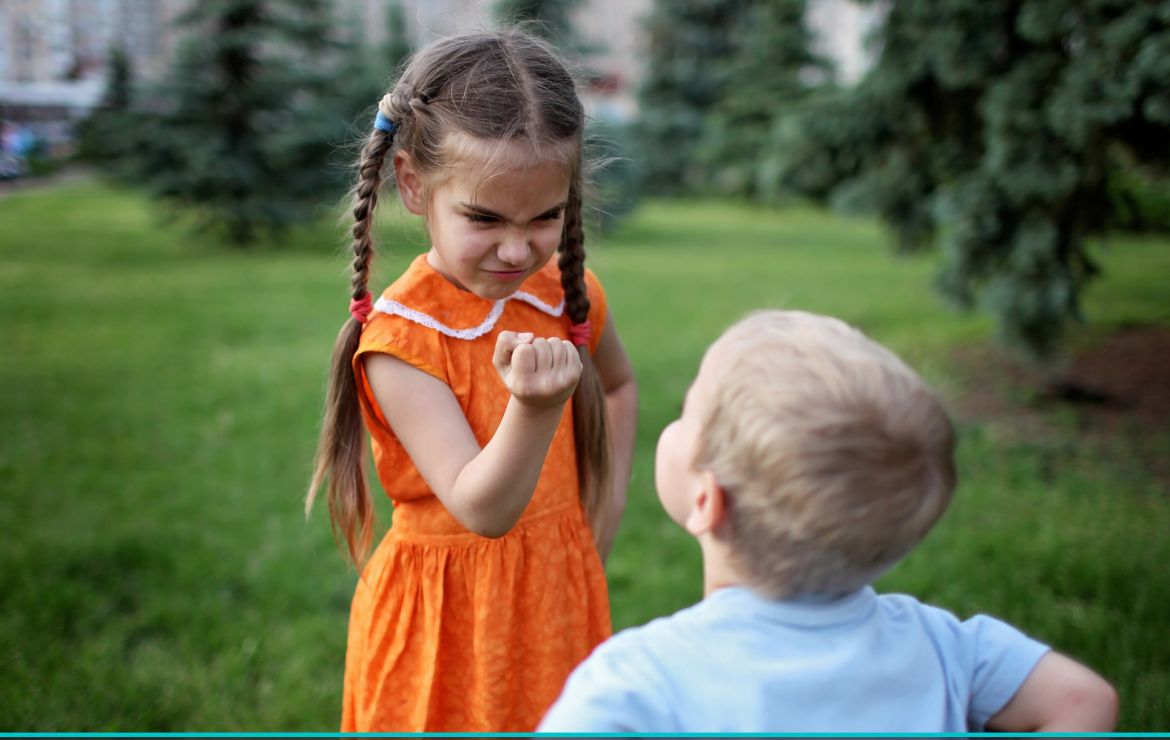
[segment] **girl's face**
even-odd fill
[[[400,151],[394,159],[400,192],[409,212],[426,216],[432,246],[427,263],[455,285],[484,299],[497,300],[512,295],[526,279],[546,265],[560,245],[569,186],[569,167],[557,160],[538,160],[482,179],[474,166],[459,167],[429,189],[423,188],[421,177],[406,154]],[[531,151],[518,144],[512,161],[521,162],[531,158]]]

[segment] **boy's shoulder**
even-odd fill
[[[693,656],[697,645],[706,650],[713,646],[704,637],[718,635],[719,601],[708,598],[673,614],[657,618],[643,625],[625,629],[603,642],[571,674],[559,698],[541,724],[541,731],[566,731],[587,726],[589,730],[616,732],[660,732],[681,731],[675,709],[681,695],[686,695],[691,676],[686,656]]]
[[[735,703],[735,693],[751,694],[761,669],[767,671],[762,665],[747,666],[753,655],[773,660],[778,652],[799,662],[804,642],[794,638],[809,630],[816,631],[828,623],[863,619],[874,610],[875,596],[869,588],[841,600],[829,610],[818,604],[804,605],[770,601],[741,586],[717,590],[696,604],[637,627],[625,629],[604,642],[570,675],[560,698],[546,717],[541,730],[567,731],[573,727],[612,732],[679,732],[696,730],[695,714],[715,696],[725,695],[714,703],[726,709]],[[587,719],[605,718],[601,724],[582,724]]]
[[[641,664],[644,671],[673,671],[675,662],[693,662],[696,657],[723,655],[725,641],[740,646],[756,643],[786,652],[785,648],[774,643],[804,632],[812,632],[821,637],[831,634],[851,633],[862,627],[895,633],[902,637],[920,636],[941,647],[989,632],[1019,632],[1013,626],[982,614],[963,621],[946,609],[922,602],[913,596],[902,594],[877,594],[870,586],[831,602],[811,600],[771,601],[755,594],[745,587],[723,589],[689,607],[639,626],[622,630],[597,648],[589,659],[624,665]],[[691,675],[692,680],[701,681],[705,677]]]
[[[1008,701],[1046,648],[999,620],[979,616],[963,622],[949,612],[902,595],[878,596],[870,587],[831,602],[766,600],[742,588],[720,590],[695,606],[620,633],[601,645],[572,675],[541,728],[555,731],[666,732],[841,731],[866,729],[964,731],[983,722]]]
[[[671,614],[656,618],[642,625],[627,628],[617,633],[596,648],[589,659],[625,662],[648,661],[648,667],[656,666],[660,660],[653,656],[671,657],[678,646],[691,642],[697,634],[710,629],[713,617],[717,615],[718,610],[712,608],[714,604],[709,598]]]

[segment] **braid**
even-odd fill
[[[612,487],[610,440],[605,394],[587,345],[577,347],[582,363],[582,373],[572,399],[573,417],[580,499],[596,541],[602,536],[609,513]],[[571,184],[565,212],[565,225],[558,263],[565,300],[566,312],[574,325],[586,322],[591,307],[585,283],[585,254],[581,212],[582,202],[578,175]]]
[[[373,504],[365,471],[365,437],[357,385],[352,363],[360,341],[362,323],[351,317],[343,326],[335,344],[323,426],[306,503],[307,514],[320,487],[328,477],[327,496],[334,536],[340,542],[339,531],[346,541],[349,556],[360,569],[370,548],[373,535]],[[371,231],[385,160],[393,145],[394,134],[376,128],[371,133],[361,153],[358,182],[354,191],[353,261],[352,266],[351,293],[354,300],[363,298],[368,292],[370,265],[374,252]]]
[[[368,290],[369,267],[373,254],[371,231],[374,211],[378,201],[378,195],[382,180],[382,170],[386,156],[393,144],[393,135],[375,128],[363,149],[359,166],[359,176],[353,209],[354,225],[352,230],[354,258],[352,265],[353,275],[351,280],[352,296],[355,300],[363,297]]]
[[[566,303],[566,310],[574,324],[580,324],[587,320],[591,304],[588,298],[584,277],[584,235],[581,223],[581,215],[582,201],[578,185],[575,181],[570,187],[565,213],[564,233],[558,263],[561,273],[561,281]]]

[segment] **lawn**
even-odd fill
[[[348,604],[356,578],[335,548],[323,508],[305,522],[301,507],[315,441],[331,343],[347,312],[347,262],[332,218],[289,235],[283,248],[234,252],[168,224],[135,195],[88,183],[0,200],[0,731],[321,731],[338,726]],[[652,487],[654,442],[676,411],[707,344],[744,312],[761,307],[801,308],[841,316],[901,353],[952,398],[964,391],[955,351],[987,342],[992,330],[986,318],[947,312],[930,291],[932,260],[891,258],[879,227],[867,220],[840,220],[813,210],[766,211],[722,202],[646,204],[591,253],[641,382],[642,410],[630,505],[608,566],[615,628],[635,625],[692,603],[701,595],[699,549],[661,513]],[[879,583],[879,589],[909,592],[965,615],[995,613],[1094,667],[1118,686],[1123,703],[1121,731],[1170,730],[1170,500],[1165,477],[1151,470],[1127,433],[1084,438],[1074,409],[1046,409],[1040,434],[1011,434],[1011,419],[977,421],[959,416],[962,484],[950,513],[920,548]],[[1088,294],[1087,313],[1093,324],[1073,338],[1081,346],[1124,324],[1170,324],[1170,242],[1126,237],[1099,251],[1108,276]],[[390,216],[383,225],[377,285],[385,285],[425,246],[417,227]],[[1143,430],[1142,449],[1170,458],[1168,433]]]

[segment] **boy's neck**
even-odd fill
[[[703,556],[703,573],[704,599],[718,589],[732,586],[747,586],[734,567],[730,549],[724,541],[707,532],[697,537]]]

